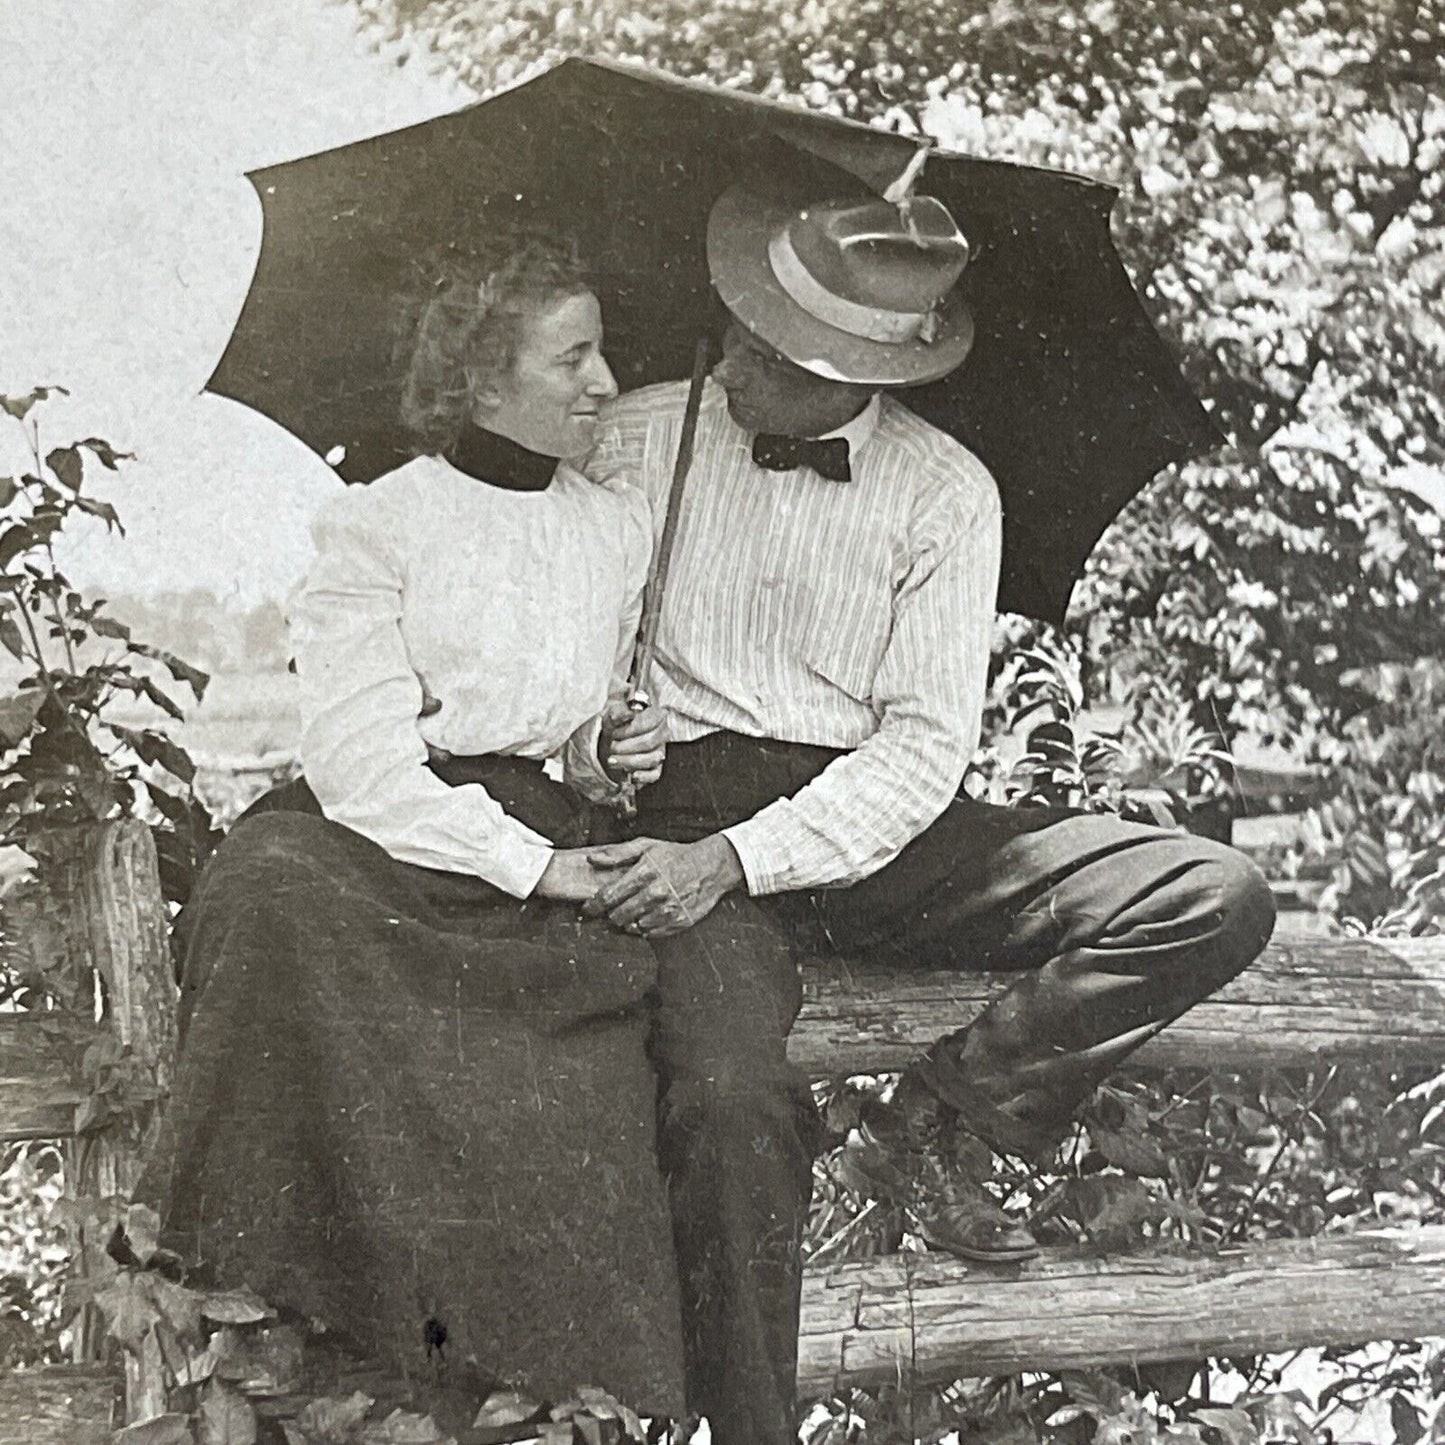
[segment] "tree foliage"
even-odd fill
[[[432,52],[484,93],[567,54],[596,53],[637,60],[937,139],[962,151],[1088,172],[1120,186],[1115,235],[1149,308],[1230,441],[1213,457],[1159,477],[1103,539],[1073,605],[1065,646],[1081,659],[1086,697],[1124,696],[1138,718],[1180,715],[1225,743],[1247,731],[1348,779],[1374,750],[1407,751],[1412,733],[1389,668],[1440,655],[1445,593],[1441,516],[1411,488],[1420,481],[1445,489],[1445,16],[1436,0],[1268,0],[1217,7],[1192,0],[1080,0],[1022,5],[1012,0],[832,0],[777,6],[762,0],[579,0],[357,0],[368,24]],[[1441,860],[1428,828],[1396,825],[1408,795],[1394,790],[1376,806],[1347,805],[1355,826],[1368,817],[1377,852],[1346,858],[1340,828],[1327,820],[1312,835],[1333,869],[1353,879],[1330,898],[1366,923],[1397,909],[1398,888],[1422,888]],[[1228,791],[1228,768],[1218,767],[1214,789]],[[1421,905],[1414,927],[1440,916]],[[1436,788],[1443,775],[1417,755]],[[1056,650],[1059,638],[1025,638]]]

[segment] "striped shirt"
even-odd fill
[[[955,795],[979,737],[1000,562],[1001,508],[994,480],[974,454],[884,393],[838,434],[850,440],[854,481],[828,482],[806,468],[780,474],[759,468],[751,459],[751,437],[731,420],[721,387],[707,383],[663,610],[651,691],[669,715],[669,737],[682,742],[719,730],[850,750],[791,799],[779,800],[727,832],[753,895],[855,882],[882,867],[939,815]],[[647,490],[659,532],[682,424],[686,385],[674,382],[631,393],[609,406],[601,439],[585,468],[595,479],[625,479]]]

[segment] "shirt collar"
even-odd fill
[[[876,432],[881,411],[881,394],[875,391],[862,411],[843,426],[825,434],[819,440],[842,438],[849,443],[850,455],[856,457]]]
[[[467,421],[453,446],[444,455],[452,466],[477,480],[502,489],[523,492],[539,492],[547,489],[557,468],[558,459],[531,450],[511,439]]]

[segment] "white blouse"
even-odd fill
[[[617,480],[596,484],[562,463],[545,491],[511,491],[474,479],[437,457],[422,457],[364,487],[352,487],[325,506],[314,524],[316,559],[292,597],[287,621],[300,685],[303,771],[326,816],[370,838],[402,862],[480,877],[518,898],[529,896],[551,857],[552,843],[508,814],[477,783],[451,788],[427,769],[428,745],[458,755],[503,754],[543,760],[565,751],[568,778],[591,797],[611,789],[595,758],[598,714],[626,678],[651,548],[651,515],[643,493]]]

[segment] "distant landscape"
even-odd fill
[[[110,611],[129,626],[136,638],[167,650],[212,675],[203,702],[188,706],[185,724],[165,726],[185,744],[205,774],[281,766],[295,758],[299,735],[295,680],[289,672],[284,615],[281,605],[272,599],[246,609],[229,602],[207,589],[141,595],[117,594],[108,599]],[[144,706],[117,706],[117,712],[153,724],[165,721]]]

